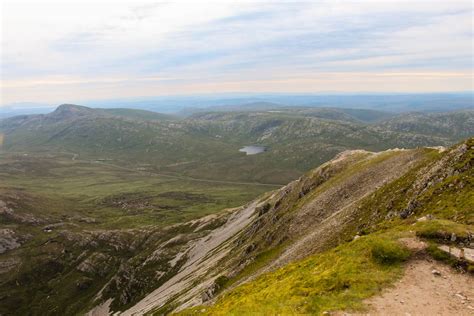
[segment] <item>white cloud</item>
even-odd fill
[[[259,89],[314,92],[327,90],[338,91],[376,91],[406,87],[409,91],[461,90],[472,89],[472,66],[472,3],[468,1],[432,1],[427,0],[405,1],[311,1],[303,3],[294,1],[265,2],[261,1],[168,1],[56,0],[3,0],[2,4],[1,57],[2,103],[17,101],[66,101],[59,98],[76,99],[87,93],[87,99],[175,93],[222,89],[231,89],[251,91]],[[387,84],[372,82],[375,73],[380,74]],[[432,77],[443,78],[443,86],[433,82]],[[315,73],[325,73],[320,78],[311,77]],[[366,83],[357,79],[362,73]],[[340,76],[346,73],[347,81]]]

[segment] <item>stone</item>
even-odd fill
[[[18,235],[11,229],[0,229],[0,254],[4,253],[7,251],[20,247],[22,242],[21,241]]]
[[[437,276],[441,276],[441,272],[435,269],[433,269],[432,272],[433,275]]]
[[[457,238],[456,234],[454,233],[451,234],[451,239],[449,239],[453,242],[455,242]]]
[[[467,298],[463,295],[460,293],[456,293],[455,296],[456,296],[462,300],[466,300]]]

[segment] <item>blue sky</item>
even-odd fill
[[[43,1],[2,0],[1,62],[1,104],[29,101],[61,103],[73,100],[204,93],[245,92],[408,92],[467,91],[473,88],[473,10],[471,1],[448,1],[424,0],[402,1],[313,1],[309,2],[279,1],[266,2],[258,1],[140,1],[83,0]]]

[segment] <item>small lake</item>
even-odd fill
[[[248,155],[253,155],[261,153],[266,151],[267,150],[266,147],[259,146],[255,146],[251,145],[252,146],[245,146],[242,148],[238,150],[241,152],[245,152],[247,156]]]

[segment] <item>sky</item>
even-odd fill
[[[240,92],[290,93],[409,92],[473,91],[473,6],[471,0],[345,1],[221,1],[67,0],[1,0],[0,105],[19,102],[65,103],[69,101],[167,95],[183,95]]]

